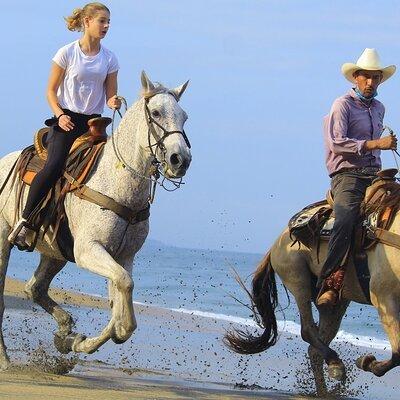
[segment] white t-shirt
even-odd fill
[[[68,109],[74,112],[85,114],[102,114],[105,102],[105,80],[108,74],[115,72],[119,69],[118,61],[115,55],[109,50],[101,46],[99,53],[94,56],[88,56],[83,53],[77,40],[59,49],[53,59],[53,61],[66,71],[64,79],[60,85],[57,93],[58,101],[61,107]]]

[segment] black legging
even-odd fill
[[[23,218],[28,219],[36,207],[47,194],[62,174],[70,150],[74,141],[80,136],[88,131],[88,120],[100,116],[99,114],[88,115],[76,113],[65,109],[62,111],[70,117],[75,126],[72,131],[65,131],[59,127],[57,123],[51,126],[48,134],[47,149],[48,154],[46,162],[43,168],[35,177],[32,182],[29,192],[27,201],[22,216]]]

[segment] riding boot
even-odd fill
[[[10,243],[16,246],[20,250],[25,250],[29,248],[29,244],[26,241],[26,237],[28,233],[28,229],[26,225],[27,224],[27,220],[25,218],[21,218],[16,224],[9,235],[7,239]]]
[[[345,274],[345,270],[343,266],[334,272],[330,274],[328,278],[325,280],[317,298],[317,306],[326,305],[334,305],[338,302],[343,284]]]

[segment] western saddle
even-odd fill
[[[400,206],[400,186],[396,181],[395,176],[397,173],[397,169],[387,169],[378,172],[377,177],[371,185],[367,188],[364,200],[361,205],[362,227],[362,248],[367,249],[372,247],[379,242],[393,246],[400,249],[400,236],[388,231]],[[334,215],[333,209],[334,201],[331,191],[329,190],[325,200],[309,205],[291,218],[289,222],[289,229],[291,236],[308,247],[319,246],[319,239],[329,239],[330,232]]]
[[[361,223],[355,227],[354,239],[344,262],[347,266],[344,280],[343,291],[349,294],[359,302],[371,305],[369,290],[369,283],[370,277],[366,250],[370,249],[378,243],[382,243],[400,249],[400,235],[389,231],[391,225],[400,206],[400,186],[396,181],[397,168],[379,171],[378,176],[367,189],[360,211],[361,215]],[[319,253],[321,240],[329,240],[334,220],[334,214],[333,210],[334,200],[329,190],[325,200],[310,205],[293,216],[289,222],[289,231],[293,241],[293,245],[298,242],[316,251],[317,262],[319,263]],[[318,290],[313,295],[317,296]]]
[[[95,152],[92,153],[90,158],[86,157],[82,157],[83,161],[83,168],[80,169],[80,175],[76,177],[77,181],[83,182],[90,170],[90,169],[97,157],[96,156],[103,146],[107,139],[106,127],[112,122],[112,119],[107,117],[99,117],[88,120],[89,131],[74,141],[69,153],[69,161],[75,153],[80,154],[82,150],[86,149],[95,148]],[[43,167],[45,162],[47,159],[47,138],[50,128],[46,127],[38,130],[34,136],[34,150],[38,158],[34,163],[31,159],[31,162],[27,167],[22,177],[23,181],[27,184],[30,185],[37,172]],[[71,164],[67,160],[67,165]]]

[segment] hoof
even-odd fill
[[[359,357],[356,361],[356,366],[360,369],[364,370],[365,371],[370,371],[370,366],[372,362],[376,361],[376,357],[370,354],[365,356]]]
[[[116,344],[121,344],[127,341],[128,339],[131,335],[116,335],[115,330],[113,334],[111,337],[112,341]]]
[[[0,372],[8,370],[11,365],[10,361],[7,359],[0,361]]]
[[[79,334],[75,333],[71,333],[65,336],[60,336],[59,334],[55,334],[54,338],[54,342],[55,346],[59,352],[63,354],[67,354],[71,352],[73,349],[73,345],[82,341],[86,339],[86,336]]]
[[[136,328],[136,324],[133,326],[126,327],[121,324],[116,323],[114,326],[111,336],[112,341],[116,344],[121,344],[126,342],[132,335],[132,334]]]
[[[346,374],[344,365],[341,363],[330,363],[332,364],[328,365],[328,374],[330,378],[340,381],[344,381],[346,378]]]
[[[112,338],[111,338],[114,343],[117,344],[121,344],[125,342],[127,340],[123,340],[113,336]]]

